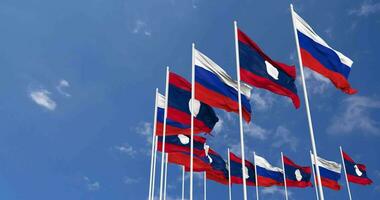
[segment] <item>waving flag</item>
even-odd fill
[[[350,72],[353,61],[349,58],[344,55],[340,52],[330,47],[312,28],[309,24],[305,21],[295,12],[293,12],[293,18],[295,27],[296,27],[302,61],[303,65],[309,68],[327,78],[339,89],[348,94],[355,94],[357,91],[351,87],[348,81],[348,77]]]
[[[217,182],[223,184],[227,185],[228,183],[228,174],[227,165],[225,161],[218,153],[211,149],[206,145],[205,152],[206,156],[211,167],[211,168],[206,171],[206,178]]]
[[[166,136],[165,141],[165,151],[166,153],[179,152],[185,152],[190,153],[190,136],[185,135],[181,134],[177,134],[179,135]],[[206,139],[203,137],[198,136],[194,136],[194,154],[196,155],[200,155],[200,156],[204,155],[204,151]],[[158,140],[157,147],[158,151],[162,151],[162,146],[163,136],[158,136]]]
[[[283,171],[282,169],[277,167],[273,167],[265,158],[255,155],[255,162],[257,173],[258,182],[258,186],[270,187],[271,186],[275,185],[280,186],[284,186]]]
[[[190,134],[191,114],[190,109],[191,103],[191,84],[186,80],[178,75],[174,73],[170,72],[169,77],[169,91],[167,121],[174,128],[167,128],[166,133],[168,135],[186,134]],[[195,100],[194,113],[195,117],[194,122],[194,133],[199,133],[203,132],[210,133],[215,125],[219,120],[214,111],[210,106],[204,103]],[[159,127],[157,125],[157,130],[158,135],[162,135],[162,129],[158,129]]]
[[[190,160],[191,158],[190,153],[186,152],[171,152],[173,153],[168,153],[168,162],[175,164],[184,166],[186,171],[190,171]],[[204,156],[199,156],[195,154],[194,153],[193,160],[193,171],[196,172],[202,172],[207,170],[211,170],[211,167],[206,157]]]
[[[322,183],[322,186],[327,187],[334,190],[340,190],[341,187],[338,182],[341,176],[341,164],[331,161],[329,161],[319,157],[317,157],[318,167],[319,165],[321,179]],[[314,158],[312,154],[311,153],[311,158],[313,165],[315,165]]]
[[[372,180],[367,177],[366,165],[356,163],[349,155],[342,151],[347,175],[348,181],[354,183],[362,185],[367,185],[372,184]]]
[[[243,184],[242,164],[242,159],[230,152],[230,167],[231,179],[231,183],[238,184]],[[250,162],[246,160],[245,161],[245,170],[244,177],[246,180],[246,184],[248,185],[255,186],[255,176],[254,165]]]
[[[300,187],[302,188],[312,186],[311,181],[310,183],[311,173],[311,167],[303,167],[296,164],[286,156],[283,156],[285,173],[287,187]]]
[[[280,95],[287,96],[292,100],[295,107],[299,109],[300,103],[299,98],[297,94],[297,89],[295,83],[296,75],[296,71],[294,66],[290,66],[273,60],[264,53],[257,44],[250,39],[247,35],[240,30],[238,30],[239,51],[241,80],[253,86],[266,89],[272,92]]]
[[[230,77],[224,70],[209,58],[196,49],[195,51],[195,98],[211,106],[218,108],[223,109],[229,112],[239,113],[238,96],[238,89],[237,82]],[[251,108],[249,100],[251,93],[250,94],[251,87],[245,84],[241,84],[241,89],[242,111],[244,119],[249,122],[251,118]]]

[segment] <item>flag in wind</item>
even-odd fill
[[[241,80],[253,86],[266,89],[274,93],[285,96],[289,97],[292,101],[295,107],[299,109],[300,101],[297,93],[297,89],[295,83],[296,75],[296,71],[294,66],[290,66],[273,60],[263,52],[257,44],[248,37],[245,33],[238,29],[239,54],[240,64],[240,68]]]
[[[312,186],[311,181],[310,183],[311,173],[311,167],[306,167],[300,166],[296,164],[286,156],[283,156],[286,181],[287,187],[300,187],[302,188]]]
[[[322,186],[327,187],[334,190],[340,190],[341,187],[338,182],[341,176],[341,164],[331,161],[329,161],[319,157],[317,157],[317,160],[320,172]],[[311,159],[314,166],[315,166],[314,157],[312,153],[311,155]]]
[[[275,185],[280,186],[284,186],[283,171],[282,169],[277,167],[273,167],[265,158],[255,155],[254,161],[256,166],[258,182],[258,186],[270,187],[271,186]]]
[[[348,78],[353,62],[352,60],[344,55],[340,52],[330,47],[312,28],[309,24],[305,21],[295,12],[293,12],[293,17],[295,28],[296,28],[300,51],[303,65],[309,68],[327,78],[339,89],[348,94],[354,94],[358,91],[352,88],[351,87]]]
[[[190,136],[181,134],[177,135],[166,136],[165,139],[165,151],[166,153],[179,152],[185,152],[190,153],[190,145],[191,141],[190,140]],[[204,150],[205,146],[206,138],[199,136],[194,136],[194,150],[194,154],[197,155],[204,155]],[[158,136],[158,140],[157,147],[158,151],[162,151],[162,146],[163,136]]]
[[[348,181],[354,183],[362,185],[367,185],[372,184],[372,180],[367,177],[366,165],[356,163],[349,155],[342,151],[347,175]]]
[[[230,77],[224,70],[204,54],[197,50],[196,49],[194,53],[195,59],[195,98],[211,106],[218,108],[223,109],[229,112],[239,113],[238,94],[238,86],[237,82]],[[248,122],[250,121],[251,117],[251,108],[249,100],[251,93],[251,87],[245,84],[241,84],[241,97],[243,118]]]
[[[231,183],[238,184],[243,184],[242,164],[242,159],[237,156],[231,152],[230,153],[230,169],[231,179]],[[248,185],[255,186],[255,176],[254,165],[250,162],[246,160],[245,159],[245,164],[244,177],[246,180],[246,184]]]
[[[205,148],[205,153],[211,168],[206,171],[206,178],[214,181],[219,183],[227,185],[228,183],[228,172],[227,165],[225,161],[217,152],[210,148],[206,145]]]

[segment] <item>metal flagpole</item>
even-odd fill
[[[155,141],[154,141],[155,143],[154,158],[153,171],[152,186],[151,200],[155,199],[154,198],[155,190],[155,182],[156,172],[156,168],[157,152],[157,148],[158,136],[155,136]]]
[[[190,160],[190,200],[193,200],[193,150],[194,142],[193,144],[194,134],[194,114],[195,88],[195,71],[194,67],[195,63],[194,57],[195,45],[196,44],[192,43],[192,72],[191,77],[192,75],[191,89],[191,134]]]
[[[152,140],[151,158],[150,172],[149,187],[149,195],[148,199],[151,199],[152,193],[152,180],[154,175],[153,174],[153,168],[154,158],[155,140],[156,127],[157,111],[157,104],[158,88],[156,88],[155,93],[155,100],[154,117],[153,127]]]
[[[245,151],[244,144],[243,125],[242,112],[241,93],[240,73],[240,64],[238,44],[238,38],[237,23],[238,22],[234,21],[235,45],[236,67],[237,71],[238,94],[239,113],[239,117],[240,137],[241,147],[242,165],[243,185],[243,192],[244,200],[247,200],[247,193],[246,180],[244,176],[245,172]]]
[[[281,158],[282,162],[283,174],[284,181],[285,195],[285,199],[288,200],[288,194],[287,189],[286,176],[284,163],[283,152],[281,152]]]
[[[229,186],[229,200],[232,200],[232,195],[231,180],[231,168],[230,163],[231,165],[230,158],[230,150],[228,147],[228,170]]]
[[[166,77],[165,96],[166,99],[165,104],[164,116],[163,131],[163,137],[162,144],[161,163],[161,170],[160,185],[160,189],[159,200],[162,200],[163,198],[162,194],[163,190],[164,169],[165,145],[166,135],[166,128],[167,110],[169,98],[168,93],[170,92],[168,91],[169,85],[169,67],[167,67],[166,72]]]
[[[316,167],[317,179],[318,183],[321,183],[320,171],[318,166],[317,157],[318,157],[317,152],[315,141],[311,115],[309,105],[308,95],[304,76],[303,66],[300,51],[299,43],[298,39],[295,25],[294,20],[294,13],[293,6],[294,5],[290,4],[292,18],[294,34],[296,42],[297,51],[298,55],[299,65],[301,73],[301,77],[303,86],[304,97],[305,101],[307,115],[311,141],[313,154],[314,159]],[[320,199],[324,200],[323,190],[322,188],[322,184],[318,184]]]
[[[204,175],[204,200],[207,200],[207,174],[205,173],[207,173],[205,170]]]
[[[258,184],[259,186],[257,173],[256,160],[256,154],[254,151],[254,163],[255,175],[255,179],[256,193],[256,200],[259,200],[259,197]]]
[[[311,161],[312,165],[312,169],[314,182],[314,186],[316,194],[316,199],[319,200],[318,189],[316,177],[315,170],[312,160]],[[312,154],[310,150],[310,159],[312,156]]]
[[[342,147],[340,145],[340,151],[343,167],[344,169],[346,182],[348,194],[349,195],[349,199],[352,200],[352,198],[349,184],[348,179],[347,173],[344,160]]]
[[[182,166],[182,200],[184,200],[184,193],[185,187],[184,189],[185,177],[185,166]]]
[[[164,195],[163,199],[166,200],[167,182],[167,175],[168,171],[167,173],[168,163],[168,153],[164,153],[166,154],[165,157],[165,171],[164,186]]]

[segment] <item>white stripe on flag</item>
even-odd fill
[[[260,156],[255,155],[255,164],[260,167],[264,168],[271,171],[280,172],[282,173],[283,171],[281,168],[275,167],[270,164],[266,159]]]
[[[164,109],[165,109],[165,103],[166,99],[165,96],[159,93],[158,94],[157,103],[157,107]]]
[[[337,173],[341,173],[341,164],[331,161],[329,161],[325,159],[318,157],[317,156],[318,162],[318,166],[332,171]],[[311,158],[313,165],[315,164],[314,159],[313,153],[312,155],[311,153]]]

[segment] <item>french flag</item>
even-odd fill
[[[290,66],[273,60],[262,51],[258,45],[245,34],[245,33],[238,29],[239,58],[240,60],[240,70],[241,80],[253,86],[266,89],[274,93],[285,96],[289,97],[292,101],[295,107],[299,109],[300,101],[297,93],[297,89],[295,83],[296,75],[296,71],[294,66]]]
[[[311,179],[311,167],[306,167],[300,166],[296,164],[286,156],[283,156],[284,166],[285,175],[286,179],[286,183],[288,187],[298,187],[303,188],[312,186],[310,179]]]
[[[239,113],[238,94],[238,86],[237,82],[230,77],[224,70],[208,57],[196,49],[194,53],[195,61],[195,98],[211,106],[222,109],[226,110],[228,112],[232,112]],[[251,95],[251,87],[245,84],[241,84],[241,97],[243,118],[248,122],[250,121],[251,117],[251,108],[249,100]]]
[[[341,187],[338,182],[341,176],[341,164],[331,161],[329,161],[319,157],[317,157],[317,160],[320,172],[322,186],[329,188],[333,190],[339,190],[342,188]],[[311,159],[314,166],[315,166],[314,157],[311,153]]]
[[[230,153],[230,169],[231,179],[231,183],[238,184],[243,184],[242,162],[242,159],[237,156],[231,152]],[[254,165],[250,162],[246,160],[245,161],[245,168],[244,177],[246,180],[246,184],[251,186],[255,186],[255,176]]]
[[[335,86],[337,88],[348,94],[355,94],[358,90],[353,89],[348,81],[348,78],[353,62],[352,60],[344,55],[340,52],[330,47],[312,28],[309,24],[305,21],[295,12],[293,12],[293,18],[297,33],[302,61],[303,65],[307,67],[329,79]]]
[[[165,137],[165,151],[166,153],[179,152],[186,152],[190,153],[190,136],[181,134],[176,135],[166,136]],[[199,136],[194,136],[194,150],[194,154],[197,155],[204,155],[204,150],[205,146],[206,138]],[[157,147],[158,151],[162,151],[162,146],[163,136],[158,136],[158,140]]]
[[[268,187],[276,185],[277,186],[284,186],[283,171],[282,169],[277,167],[273,167],[265,158],[255,155],[254,159],[256,167],[257,173],[258,182],[258,186]]]
[[[343,156],[344,160],[345,168],[348,180],[350,182],[362,185],[368,185],[372,184],[372,180],[367,177],[366,165],[356,163],[349,155],[342,151]]]

